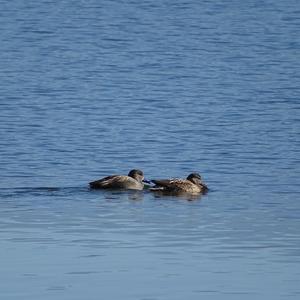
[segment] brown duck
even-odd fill
[[[175,195],[186,194],[193,194],[191,195],[203,194],[207,192],[208,191],[208,187],[204,184],[200,175],[200,174],[196,173],[192,173],[185,179],[171,179],[155,180],[151,180],[155,185],[154,187],[149,190],[154,191],[156,191],[161,192],[165,194]]]
[[[120,189],[139,190],[143,190],[144,186],[144,182],[150,183],[148,182],[150,181],[144,180],[144,175],[142,171],[137,169],[134,169],[129,172],[127,176],[125,175],[114,175],[108,176],[103,178],[89,183],[90,187],[90,188],[97,189]]]

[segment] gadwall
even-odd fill
[[[185,179],[176,179],[178,178],[171,179],[155,180],[151,180],[155,185],[154,187],[149,190],[156,192],[155,191],[164,193],[165,194],[175,195],[184,194],[193,194],[191,195],[203,194],[207,192],[208,191],[208,187],[202,181],[200,174],[196,173],[192,173]]]
[[[89,183],[90,187],[90,188],[97,189],[122,189],[139,190],[143,190],[144,186],[144,182],[149,183],[149,181],[145,180],[144,179],[144,175],[142,171],[141,170],[133,169],[128,174],[128,176],[124,175],[116,175],[108,176],[98,180]]]

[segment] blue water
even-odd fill
[[[0,5],[0,237],[0,298],[5,300],[26,299],[121,299],[125,300],[240,299],[300,299],[300,188],[299,184],[300,166],[300,8],[298,0],[242,1],[134,1],[2,1]],[[184,177],[193,171],[200,172],[211,190],[207,195],[195,200],[171,197],[157,197],[149,192],[131,192],[89,191],[87,183],[106,175],[118,173],[125,174],[132,168],[142,168],[147,178]]]

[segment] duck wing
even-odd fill
[[[116,175],[110,175],[112,176],[108,176],[95,181],[90,182],[89,184],[91,188],[103,188],[107,187],[113,183],[114,181],[118,181],[118,178],[122,176]]]
[[[152,180],[153,184],[154,182],[156,186],[155,187],[159,188],[163,188],[166,190],[170,189],[171,190],[177,189],[181,189],[181,187],[187,185],[189,186],[190,184],[190,182],[186,180],[174,178],[175,179],[168,179],[156,180]]]
[[[167,187],[170,183],[173,180],[171,179],[162,179],[158,180],[152,180],[150,181],[154,183],[156,187]]]

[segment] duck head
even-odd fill
[[[128,176],[133,178],[138,181],[142,183],[142,182],[146,183],[150,183],[150,181],[144,179],[144,175],[142,171],[138,169],[135,169],[131,170],[128,174]]]
[[[201,175],[198,173],[190,173],[192,174],[188,175],[187,180],[188,180],[195,184],[199,186],[199,185],[203,185]]]

